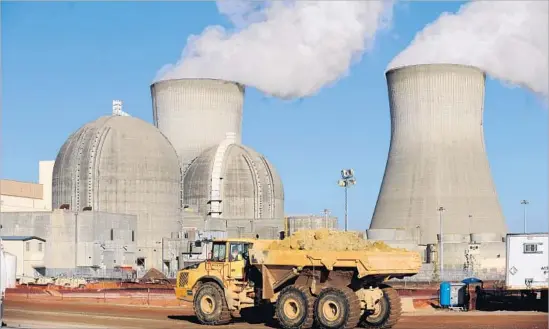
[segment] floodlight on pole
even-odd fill
[[[345,194],[345,205],[344,226],[344,230],[347,231],[348,229],[348,191],[347,193],[348,188],[356,184],[356,180],[354,176],[354,170],[352,169],[344,169],[342,170],[341,171],[341,178],[343,178],[338,181],[339,186],[344,188]]]
[[[444,266],[443,249],[443,213],[445,209],[445,208],[441,206],[437,209],[439,212],[439,219],[440,223],[439,228],[440,226],[439,239],[439,251],[440,265],[439,263],[440,271],[440,277],[442,281],[443,279]]]

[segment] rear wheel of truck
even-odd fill
[[[374,311],[367,316],[361,321],[360,326],[364,328],[375,329],[386,329],[391,328],[399,321],[401,314],[401,302],[400,297],[396,291],[396,290],[390,287],[382,288],[383,296],[376,305]]]
[[[322,290],[316,299],[314,308],[315,320],[318,326],[323,329],[347,329],[356,327],[360,319],[361,311],[360,302],[354,291],[346,287],[340,288],[329,287]]]
[[[198,288],[198,290],[193,302],[194,311],[200,323],[207,325],[220,325],[229,323],[231,319],[224,293],[222,289],[218,284],[211,282],[206,282]]]
[[[283,329],[307,329],[312,328],[314,319],[313,316],[314,298],[306,287],[298,286],[288,286],[280,292],[276,305],[275,313],[279,323]]]

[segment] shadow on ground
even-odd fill
[[[548,302],[546,298],[539,299],[531,298],[526,298],[519,295],[487,295],[477,299],[477,305],[476,309],[482,311],[529,311],[548,312]]]
[[[192,315],[171,315],[166,318],[173,320],[176,320],[189,322],[195,324],[200,324],[197,319],[196,316]]]
[[[259,324],[263,324],[267,327],[274,328],[279,328],[278,322],[274,318],[266,319],[260,319],[253,316],[244,312],[243,317],[236,317],[232,319],[232,323],[240,323]],[[200,323],[195,315],[171,315],[166,318],[173,320],[184,321],[200,325]]]

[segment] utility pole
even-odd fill
[[[527,209],[526,209],[529,202],[528,200],[521,200],[521,202],[520,202],[523,206],[523,227],[524,233],[527,233]]]
[[[330,228],[328,223],[328,219],[330,214],[331,213],[329,209],[324,209],[322,213],[323,213],[325,222],[324,223],[325,228]]]
[[[356,180],[354,176],[354,170],[352,169],[345,169],[341,170],[341,175],[342,179],[339,180],[338,183],[339,186],[344,188],[345,190],[345,210],[344,223],[345,231],[349,230],[348,229],[348,194],[347,189],[352,186],[356,184]]]
[[[443,245],[443,212],[445,208],[441,206],[438,208],[439,214],[440,229],[439,236],[439,250],[440,256],[439,254],[440,261],[440,265],[439,263],[440,269],[440,277],[441,281],[443,281],[444,275],[444,263],[443,252],[444,254]]]

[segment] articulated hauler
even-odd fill
[[[205,262],[194,264],[178,272],[175,292],[178,299],[192,302],[195,313],[200,323],[208,325],[221,325],[229,323],[233,317],[242,316],[249,321],[262,322],[276,317],[283,329],[308,329],[314,326],[327,329],[352,328],[357,326],[377,329],[390,328],[396,324],[401,314],[401,301],[396,291],[385,282],[392,278],[402,278],[417,274],[421,266],[421,259],[419,253],[402,249],[350,251],[299,250],[278,250],[269,247],[273,240],[236,239],[213,240],[211,255]],[[241,257],[231,258],[233,250],[238,250]]]

